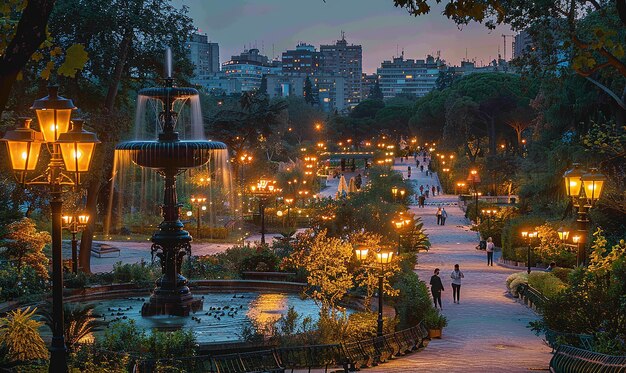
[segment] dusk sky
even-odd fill
[[[513,34],[504,27],[491,31],[478,24],[467,25],[460,30],[452,21],[441,15],[441,8],[433,9],[430,14],[414,18],[403,9],[394,8],[392,0],[296,0],[174,0],[175,5],[187,5],[196,27],[208,35],[210,40],[220,44],[220,62],[228,60],[231,55],[239,54],[244,47],[255,46],[272,58],[272,45],[276,56],[286,49],[294,49],[297,43],[301,41],[315,45],[318,49],[320,44],[331,44],[341,37],[341,31],[345,31],[347,43],[363,45],[363,71],[370,73],[375,72],[383,60],[389,60],[399,51],[404,50],[405,58],[424,59],[426,55],[441,52],[441,57],[450,64],[458,65],[466,54],[470,60],[475,59],[478,66],[497,57],[499,47],[503,55],[503,34]],[[507,59],[511,58],[511,38],[507,38]]]

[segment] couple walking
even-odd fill
[[[444,289],[439,273],[440,272],[439,268],[436,268],[433,275],[430,280],[431,290],[435,307],[436,309],[438,304],[440,309],[442,309],[441,297],[441,293]],[[454,303],[460,304],[460,292],[461,282],[464,277],[463,271],[462,273],[459,268],[459,264],[455,264],[454,269],[450,276],[452,280],[451,284],[453,289],[453,297]]]
[[[439,207],[436,213],[437,221],[437,225],[444,225],[448,215],[444,208],[443,207]]]

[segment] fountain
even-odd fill
[[[180,274],[183,257],[191,254],[191,244],[192,238],[180,219],[180,205],[177,198],[176,187],[177,176],[189,169],[201,167],[209,162],[212,152],[226,149],[226,145],[220,142],[201,140],[181,140],[175,130],[178,114],[173,110],[175,101],[199,96],[197,90],[192,88],[176,87],[171,76],[171,55],[167,53],[167,74],[164,87],[142,89],[139,93],[140,97],[147,97],[161,102],[164,110],[159,113],[158,121],[160,126],[160,132],[156,141],[130,141],[118,144],[115,149],[128,153],[131,161],[142,168],[155,170],[164,180],[164,192],[163,203],[161,207],[163,220],[151,238],[152,244],[151,250],[152,256],[159,259],[163,275],[156,281],[156,286],[149,300],[142,305],[141,316],[167,315],[186,316],[201,309],[203,305],[202,299],[194,298],[189,289],[187,279]]]

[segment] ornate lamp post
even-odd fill
[[[263,177],[259,179],[256,185],[251,186],[250,190],[252,194],[256,196],[259,200],[259,211],[261,219],[261,244],[265,245],[265,209],[267,201],[270,197],[279,190],[275,187],[276,181],[267,179]]]
[[[401,253],[402,246],[401,244],[404,231],[410,226],[413,221],[411,217],[406,216],[402,213],[400,213],[392,220],[392,224],[394,228],[398,233],[398,248],[397,253]]]
[[[533,241],[533,239],[538,237],[538,232],[536,231],[523,231],[522,230],[521,235],[527,243],[528,246],[527,251],[527,273],[530,274],[531,272],[531,245]]]
[[[603,174],[598,172],[597,168],[591,168],[587,171],[581,168],[580,164],[574,163],[572,169],[566,171],[563,177],[565,182],[566,194],[572,201],[573,205],[577,210],[577,234],[573,237],[578,237],[576,244],[577,246],[577,265],[584,265],[585,261],[585,248],[587,241],[588,226],[589,222],[588,217],[588,212],[595,204],[600,197],[605,183],[607,179]]]
[[[253,156],[249,154],[243,154],[238,158],[241,165],[241,183],[240,181],[241,189],[241,218],[243,223],[244,215],[244,207],[246,199],[245,176],[244,169],[245,171],[245,165],[251,163],[253,159]]]
[[[52,230],[52,275],[53,335],[50,350],[51,354],[49,372],[67,372],[66,349],[64,339],[62,251],[62,200],[63,186],[72,186],[77,187],[80,183],[80,176],[89,170],[95,146],[99,142],[95,134],[82,130],[83,120],[74,120],[69,132],[71,112],[76,109],[72,101],[58,95],[58,86],[51,86],[47,97],[36,100],[31,108],[36,112],[41,133],[30,129],[31,118],[25,118],[21,127],[15,130],[8,131],[2,141],[7,144],[12,168],[21,184],[38,185],[47,185],[50,190],[50,199]],[[46,169],[40,174],[28,179],[28,172],[36,170],[41,148],[44,143],[50,154],[50,159]]]
[[[78,215],[75,214],[71,215],[66,215],[62,216],[62,221],[63,225],[62,228],[68,231],[72,234],[71,246],[72,250],[72,272],[76,274],[78,270],[77,245],[76,234],[84,230],[89,220],[89,215],[85,214]]]
[[[376,257],[376,261],[375,263],[380,265],[378,293],[378,308],[377,331],[377,336],[383,336],[383,285],[385,265],[387,265],[391,262],[393,255],[393,251],[380,251],[375,253]],[[369,249],[363,246],[360,246],[355,249],[356,260],[360,263],[366,263],[368,260]],[[372,268],[371,266],[366,265],[362,265],[363,267]]]
[[[196,224],[197,222],[196,233],[197,237],[200,237],[201,219],[201,210],[204,211],[206,210],[206,206],[204,204],[206,203],[207,199],[208,198],[202,197],[191,197],[190,201],[192,205],[196,206],[196,219],[197,217]]]

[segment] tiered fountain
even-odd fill
[[[151,251],[153,256],[159,259],[163,274],[156,282],[156,286],[148,302],[142,305],[141,316],[168,315],[186,316],[202,308],[203,300],[193,297],[188,286],[188,280],[180,274],[183,257],[191,254],[191,236],[185,229],[180,219],[180,205],[177,200],[176,179],[178,175],[189,169],[200,167],[209,162],[213,151],[226,149],[226,144],[219,142],[200,140],[180,140],[179,135],[175,130],[178,115],[174,110],[174,103],[179,100],[197,96],[198,92],[194,88],[175,87],[169,73],[164,87],[143,89],[138,94],[160,101],[164,109],[159,115],[160,132],[156,141],[130,141],[119,144],[116,149],[128,152],[133,163],[143,168],[153,169],[164,178],[164,195],[162,209],[163,220],[151,238],[152,244]]]

